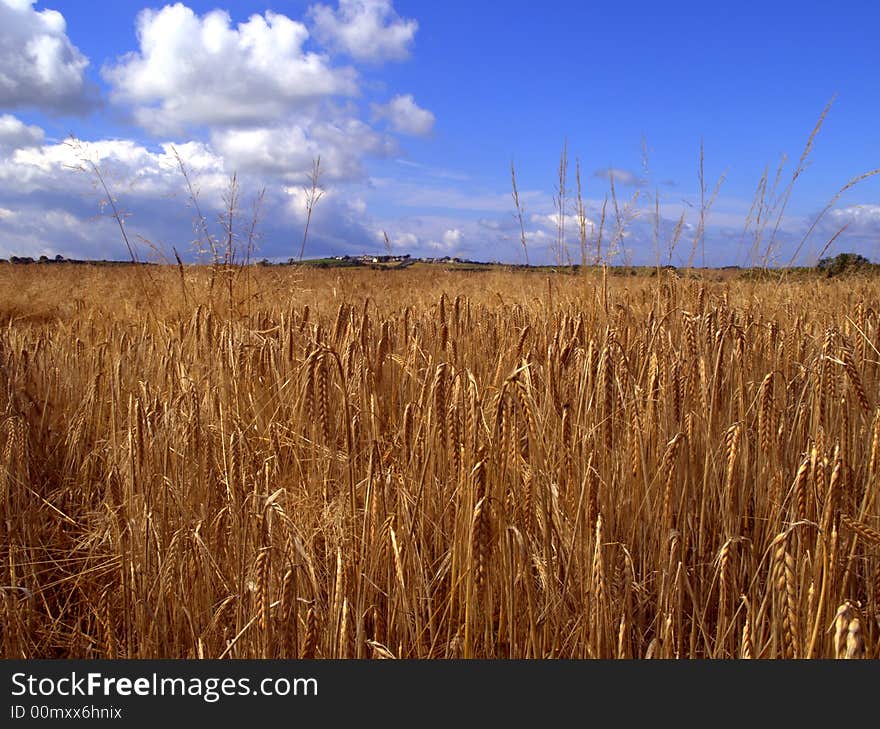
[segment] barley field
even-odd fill
[[[0,655],[12,658],[877,658],[880,639],[880,279],[688,276],[670,270],[630,277],[599,269],[573,275],[503,271],[318,271],[292,266],[211,271],[204,267],[0,266]]]

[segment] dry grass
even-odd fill
[[[0,654],[4,657],[524,657],[679,658],[876,657],[880,643],[880,408],[880,283],[837,279],[778,283],[639,278],[483,273],[258,270],[228,276],[215,301],[207,298],[209,273],[198,269],[9,266],[0,269],[0,610]]]

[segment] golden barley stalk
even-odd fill
[[[721,626],[725,623],[729,588],[730,588],[732,540],[727,540],[721,549],[718,559],[719,589],[719,614],[718,621]]]
[[[744,604],[744,620],[741,637],[740,654],[740,659],[753,659],[755,654],[751,631],[751,618],[748,603],[744,595],[741,598]]]
[[[110,606],[110,595],[111,589],[108,585],[102,592],[99,601],[99,619],[103,641],[102,645],[104,652],[104,657],[111,660],[117,658],[115,629],[113,623],[112,614]]]
[[[852,603],[846,602],[839,606],[835,616],[834,627],[834,648],[835,658],[840,659],[845,658],[846,652],[846,646],[850,621],[854,619],[855,615]]]
[[[269,550],[265,549],[258,554],[254,569],[256,580],[257,589],[258,623],[259,630],[264,633],[268,630],[269,624]]]
[[[489,552],[489,522],[487,497],[481,497],[475,506],[472,518],[472,551],[474,563],[474,582],[479,590],[485,586],[487,579]]]
[[[297,593],[296,576],[294,569],[288,569],[283,576],[280,592],[280,623],[279,630],[281,638],[281,658],[295,658],[294,647],[298,645],[298,630],[296,608]]]
[[[877,474],[878,462],[878,458],[880,458],[880,408],[875,413],[872,425],[872,433],[870,457],[868,472],[870,478],[875,479]]]
[[[840,515],[841,522],[865,541],[868,545],[880,545],[880,531],[876,530],[862,522],[856,520],[845,514]]]
[[[320,426],[320,431],[325,444],[330,445],[330,411],[329,388],[329,367],[326,361],[327,356],[321,356],[317,361],[316,366],[317,370],[316,377],[318,411],[318,419]]]
[[[795,594],[794,561],[787,549],[786,539],[781,539],[777,545],[774,559],[776,591],[782,613],[782,638],[785,656],[789,658],[798,658],[800,641],[799,643],[797,608],[797,603]]]
[[[810,458],[806,456],[799,467],[795,478],[794,487],[795,502],[797,511],[796,516],[797,520],[803,520],[807,518],[808,510],[808,479],[810,467]]]
[[[316,613],[314,607],[310,607],[307,612],[306,617],[306,634],[301,657],[304,659],[312,659],[316,657],[316,653],[318,641],[318,626]]]
[[[726,457],[725,485],[728,489],[732,489],[734,471],[738,453],[742,428],[741,423],[735,423],[727,429],[725,435]]]
[[[685,436],[681,433],[677,433],[669,442],[659,472],[665,475],[661,512],[662,522],[661,538],[665,539],[666,531],[672,527],[673,511],[672,493],[675,480],[675,465],[680,445]]]
[[[843,364],[845,372],[856,394],[858,402],[865,413],[871,412],[871,406],[868,400],[862,379],[855,364],[852,352],[848,346],[843,349]]]
[[[760,444],[761,448],[765,453],[769,452],[771,444],[771,439],[773,420],[773,372],[766,374],[759,389],[759,400],[760,404],[759,415],[759,424]]]
[[[478,589],[482,589],[487,582],[490,550],[491,527],[489,509],[489,502],[486,490],[486,470],[485,451],[481,451],[480,456],[482,456],[473,469],[474,494],[476,501],[471,522],[472,535],[471,542],[471,548],[474,561],[474,580]]]

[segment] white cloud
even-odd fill
[[[270,175],[289,183],[301,183],[308,179],[314,159],[321,157],[321,178],[326,181],[345,181],[363,178],[366,174],[361,159],[367,155],[385,156],[393,154],[396,150],[394,143],[376,132],[366,124],[356,119],[344,117],[334,121],[323,121],[270,128],[238,129],[219,130],[212,135],[213,144],[233,169]]]
[[[313,208],[308,237],[303,257],[308,258],[331,254],[378,254],[384,251],[384,237],[377,236],[377,223],[368,212],[366,202],[349,186],[322,188],[322,195]],[[306,220],[309,191],[305,186],[292,186],[284,189],[286,199],[278,203],[279,217],[282,228],[274,231],[275,241],[271,249],[280,258],[298,257],[302,243],[303,229]],[[392,236],[393,246],[396,239]]]
[[[106,140],[77,143],[45,144],[0,153],[0,256],[61,254],[70,257],[127,259],[128,255],[94,172],[87,163],[94,162],[103,174],[124,217],[131,241],[136,241],[142,258],[151,255],[144,239],[169,256],[173,245],[183,256],[194,250],[196,217],[174,151],[180,156],[198,195],[201,211],[212,234],[219,237],[218,215],[224,208],[223,195],[228,189],[230,171],[236,167],[211,145],[196,140],[173,144],[165,142],[152,149],[130,140]],[[283,188],[276,175],[260,172],[239,175],[241,198],[240,222],[243,226],[250,215],[250,202],[260,187],[267,186],[259,228],[262,235],[256,255],[285,260],[298,254],[302,238],[305,192],[300,184]],[[306,256],[340,252],[360,253],[375,227],[364,200],[349,186],[328,187],[312,214]]]
[[[377,220],[373,226],[373,240],[377,242],[374,247],[378,252],[384,249],[383,231],[388,233],[394,254],[410,254],[414,256],[435,257],[448,255],[476,260],[517,260],[522,256],[518,230],[515,239],[502,230],[486,228],[485,220],[469,220],[458,215],[420,215],[393,219]],[[505,217],[498,228],[507,224]]]
[[[547,214],[535,214],[530,216],[531,222],[548,231],[556,232],[560,221],[557,213],[551,213]],[[580,220],[578,216],[574,214],[567,213],[562,221],[565,233],[567,238],[579,236],[580,226]],[[587,235],[589,236],[594,232],[597,225],[590,216],[585,216],[584,221]]]
[[[872,204],[854,205],[829,211],[828,215],[829,221],[835,229],[847,225],[846,233],[860,235],[873,235],[880,234],[880,205]]]
[[[27,125],[13,115],[3,114],[0,118],[0,150],[12,150],[41,144],[44,138],[44,130],[37,126]]]
[[[417,21],[400,17],[394,9],[391,0],[339,0],[338,10],[334,12],[329,6],[321,4],[312,6],[308,12],[314,24],[316,36],[326,47],[341,51],[360,61],[402,60],[408,58],[410,45],[418,28]]]
[[[161,144],[158,151],[152,151],[130,140],[100,140],[92,142],[74,141],[16,149],[8,158],[0,160],[0,183],[6,186],[6,194],[63,193],[72,197],[87,195],[93,198],[93,186],[97,181],[91,165],[97,166],[111,187],[124,198],[130,195],[166,200],[169,193],[179,190],[184,181],[170,143]],[[197,177],[206,194],[219,200],[227,179],[223,159],[201,142],[187,142],[175,146],[190,175]]]
[[[303,50],[310,33],[303,24],[269,10],[233,27],[229,13],[216,9],[200,17],[188,6],[178,3],[158,10],[143,9],[137,20],[138,51],[129,53],[103,69],[103,75],[112,87],[111,98],[117,102],[133,104],[136,122],[154,132],[178,132],[190,125],[263,125],[308,108],[318,100],[357,93],[356,73],[352,68],[331,68],[328,56]]]
[[[456,228],[446,230],[443,235],[442,240],[444,247],[450,250],[457,248],[461,244],[462,238],[462,233],[460,229]]]
[[[260,255],[283,259],[298,252],[304,219],[302,197],[314,159],[320,156],[322,197],[312,216],[306,255],[356,251],[373,244],[377,221],[371,216],[366,158],[401,155],[393,129],[419,135],[429,132],[435,118],[408,96],[395,98],[383,108],[389,113],[387,129],[362,116],[358,72],[315,47],[306,24],[270,11],[239,21],[220,9],[200,14],[182,3],[142,11],[136,20],[137,42],[132,51],[111,61],[101,70],[113,102],[152,135],[148,144],[126,139],[102,139],[78,143],[46,143],[44,131],[9,114],[0,115],[0,238],[13,254],[127,257],[92,164],[98,166],[123,212],[131,234],[183,252],[190,251],[195,213],[170,138],[182,138],[174,144],[197,190],[204,218],[214,230],[232,171],[238,172],[244,216],[251,194],[266,187],[262,216],[265,245]],[[361,61],[406,57],[417,23],[399,18],[390,2],[343,2],[321,21],[322,5],[309,10],[316,29],[320,24],[328,50],[354,44],[348,54]],[[65,31],[61,14],[33,11],[33,2],[0,0],[1,12],[27,14],[57,35]],[[454,244],[455,226],[432,227],[431,238]],[[401,229],[401,243],[428,239]],[[0,92],[8,70],[0,64]]]
[[[77,112],[85,110],[93,103],[92,92],[83,77],[89,61],[71,41],[66,34],[66,22],[62,14],[54,10],[35,10],[33,0],[0,0],[0,106],[8,108],[33,107],[53,113]]]
[[[127,257],[114,222],[108,218],[98,218],[86,211],[73,212],[62,207],[49,207],[42,202],[21,206],[14,215],[6,216],[0,214],[0,259],[12,256],[30,256],[35,258],[42,255],[53,257],[58,254],[71,258],[88,258],[92,259],[111,258],[121,260]]]
[[[420,107],[416,104],[412,95],[396,95],[389,103],[383,105],[373,104],[373,113],[376,118],[387,118],[395,131],[411,135],[422,136],[428,135],[432,130],[435,119],[434,114],[427,110]]]
[[[394,234],[384,228],[373,230],[375,241],[384,247],[385,243],[385,235],[388,234],[393,253],[401,255],[408,253],[412,253],[419,245],[419,237],[415,234],[411,232],[398,232]]]
[[[154,151],[129,140],[100,140],[92,142],[51,144],[19,149],[0,161],[0,206],[16,210],[13,218],[0,217],[0,240],[7,255],[53,255],[57,253],[71,257],[128,259],[128,254],[92,163],[100,171],[126,224],[130,239],[145,257],[150,251],[143,241],[173,245],[185,255],[192,247],[195,215],[171,144],[167,142]],[[213,229],[229,181],[221,159],[201,142],[186,142],[175,146],[198,192],[199,203]]]
[[[593,177],[610,180],[613,178],[615,185],[634,186],[640,186],[645,182],[637,174],[631,171],[619,168],[608,167],[594,171]]]

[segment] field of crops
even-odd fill
[[[233,269],[8,265],[0,268],[0,656],[5,657],[698,658],[877,657],[880,640],[880,281],[864,278],[739,279],[689,278],[670,270],[642,276],[583,273],[310,270],[294,267]]]

